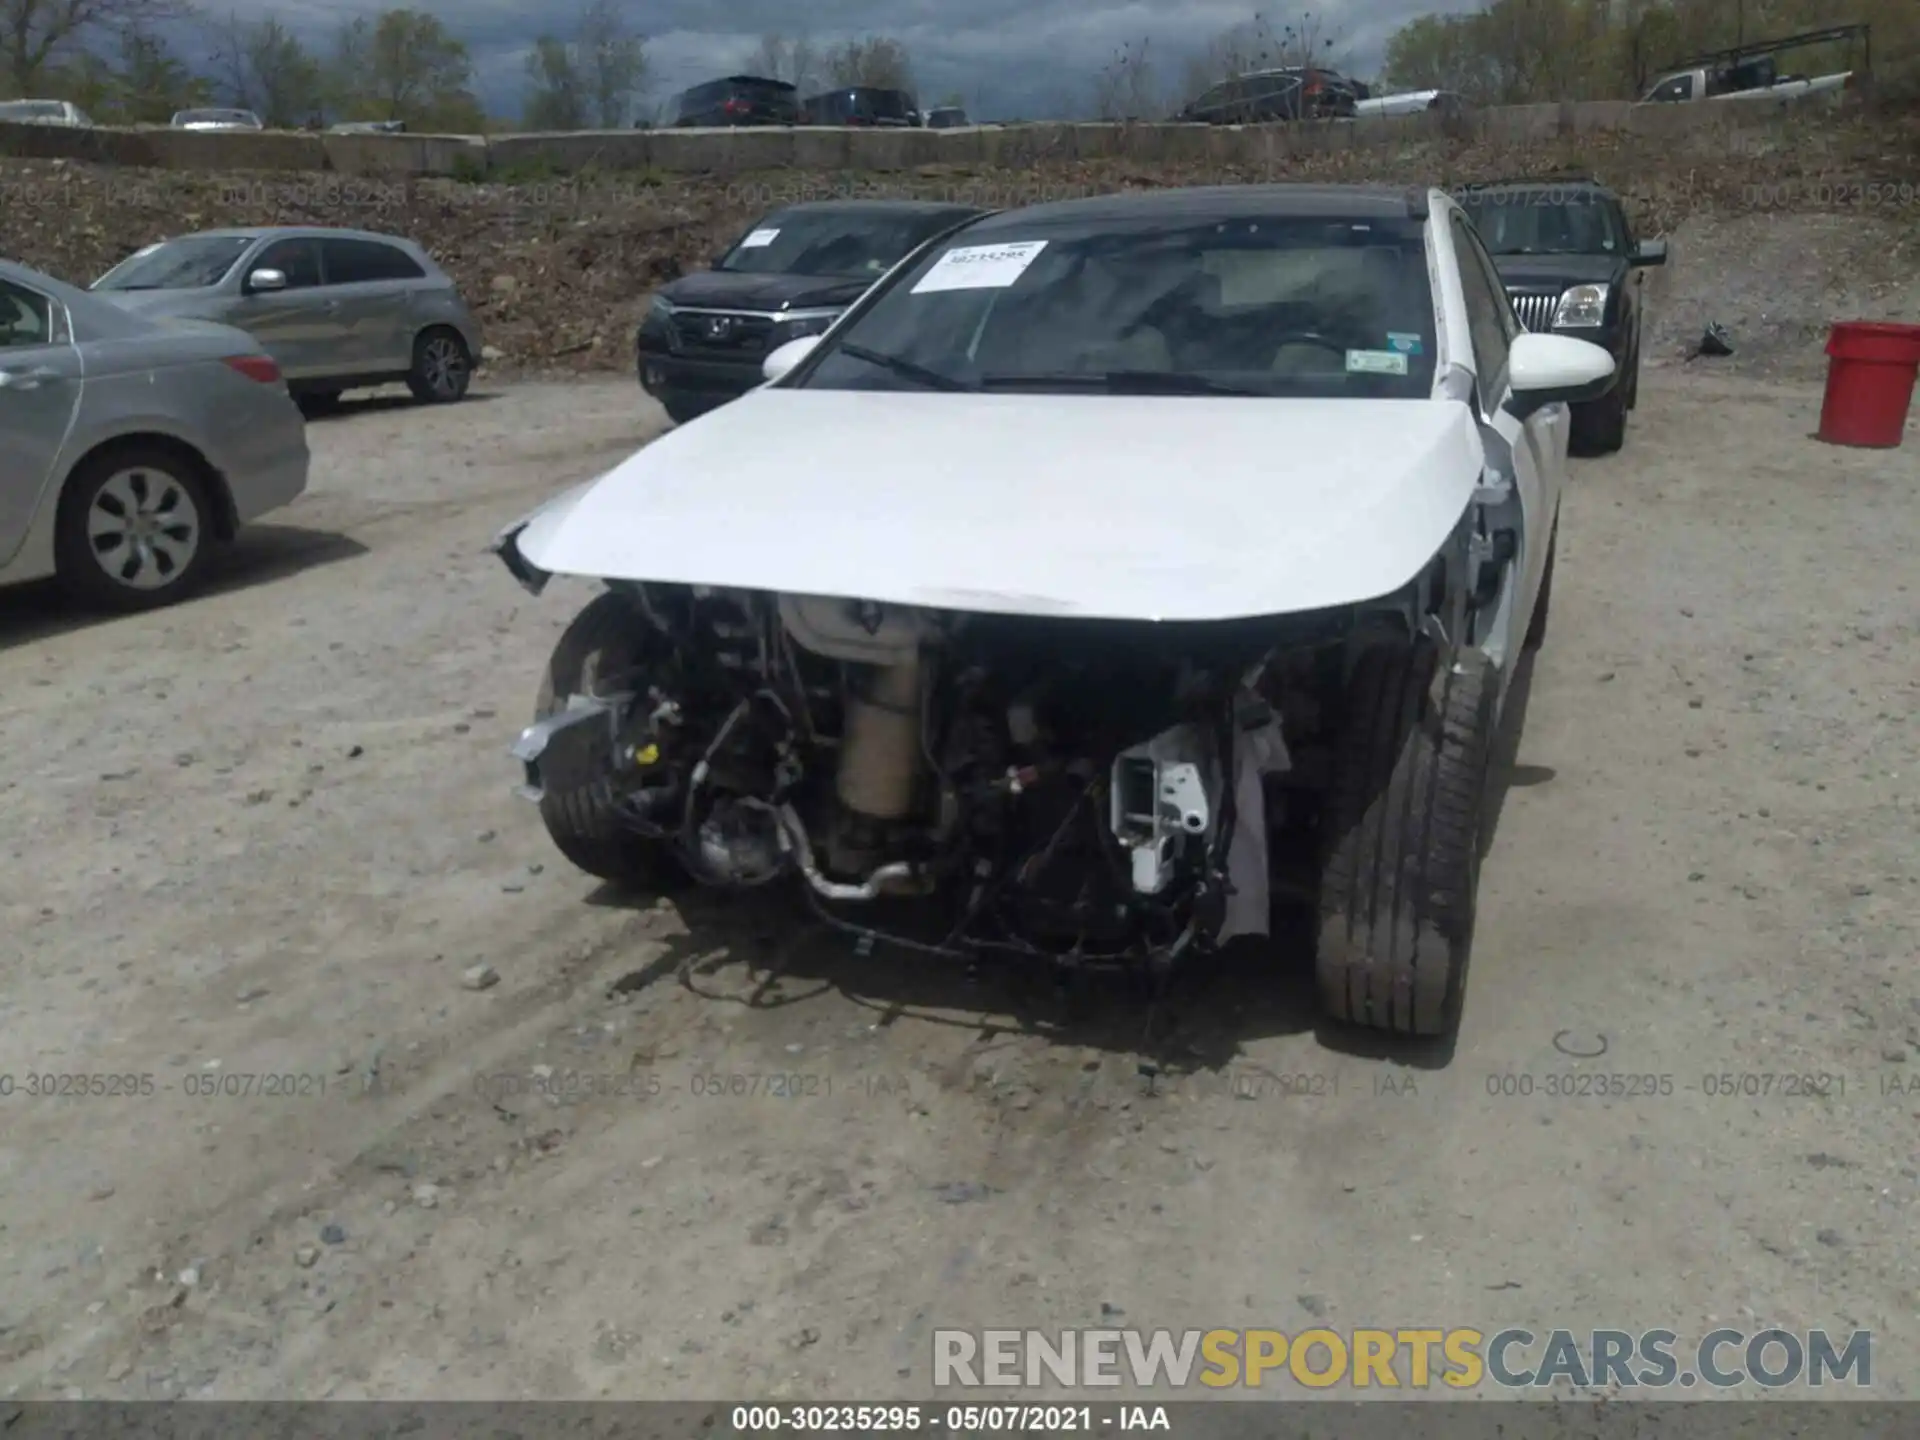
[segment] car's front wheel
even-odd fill
[[[1326,813],[1316,964],[1323,1007],[1335,1020],[1409,1036],[1447,1035],[1457,1023],[1472,941],[1486,779],[1493,741],[1497,675],[1484,655],[1467,651],[1449,660],[1425,640],[1374,647],[1360,657],[1351,680],[1333,793]]]
[[[586,765],[575,773],[545,774],[540,814],[557,849],[579,869],[597,878],[632,888],[657,889],[670,885],[683,874],[666,845],[629,829],[618,816],[610,759],[605,766]],[[573,694],[592,694],[611,685],[629,683],[644,661],[646,622],[626,598],[609,590],[588,604],[567,628],[556,645],[539,689],[533,718],[538,721],[562,711]]]
[[[462,337],[451,328],[439,327],[424,332],[416,338],[412,363],[406,382],[415,399],[428,403],[450,403],[462,399],[467,393],[472,377],[472,358]]]
[[[106,450],[82,463],[64,489],[56,522],[56,567],[59,583],[82,605],[123,612],[146,610],[173,602],[188,593],[202,576],[214,542],[214,513],[206,485],[186,456],[157,446],[125,445]]]
[[[1623,445],[1627,423],[1627,383],[1624,378],[1599,399],[1573,407],[1572,447],[1578,454],[1597,455],[1616,453]]]

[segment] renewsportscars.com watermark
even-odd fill
[[[1558,1385],[1615,1386],[1631,1390],[1869,1386],[1873,1334],[1859,1329],[1839,1338],[1824,1331],[1716,1329],[1689,1346],[1672,1330],[1556,1329],[1542,1335],[1526,1329],[1316,1328],[1291,1334],[1273,1329],[1157,1330],[935,1330],[934,1385],[989,1388],[1091,1387],[1182,1388],[1431,1389],[1473,1391],[1489,1384],[1500,1389],[1537,1391]]]

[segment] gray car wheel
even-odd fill
[[[456,332],[443,327],[422,332],[415,342],[413,364],[406,381],[416,399],[429,403],[449,403],[463,399],[469,387],[472,373],[472,362],[465,343]]]
[[[181,456],[160,448],[124,447],[90,459],[74,474],[63,495],[56,536],[58,577],[63,585],[81,602],[120,611],[145,610],[174,601],[187,592],[199,578],[213,542],[213,512],[202,480]]]

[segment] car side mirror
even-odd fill
[[[1635,247],[1629,263],[1635,267],[1664,265],[1667,261],[1668,247],[1665,241],[1640,241]]]
[[[762,371],[764,379],[769,382],[777,381],[792,371],[817,345],[822,337],[814,335],[800,337],[787,341],[768,354],[763,361]]]
[[[287,277],[283,271],[270,267],[253,270],[247,277],[246,287],[247,293],[262,293],[282,291],[287,287]]]
[[[1560,403],[1575,404],[1598,398],[1610,389],[1616,368],[1612,355],[1601,346],[1571,337],[1529,332],[1514,338],[1509,355],[1509,385],[1512,393],[1505,408],[1517,418],[1523,420],[1549,406]]]

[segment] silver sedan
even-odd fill
[[[149,319],[22,266],[0,261],[0,586],[55,576],[78,601],[119,611],[148,609],[182,597],[201,578],[216,542],[230,539],[240,525],[293,500],[307,487],[309,456],[303,421],[277,365],[252,337],[234,328],[205,322]]]

